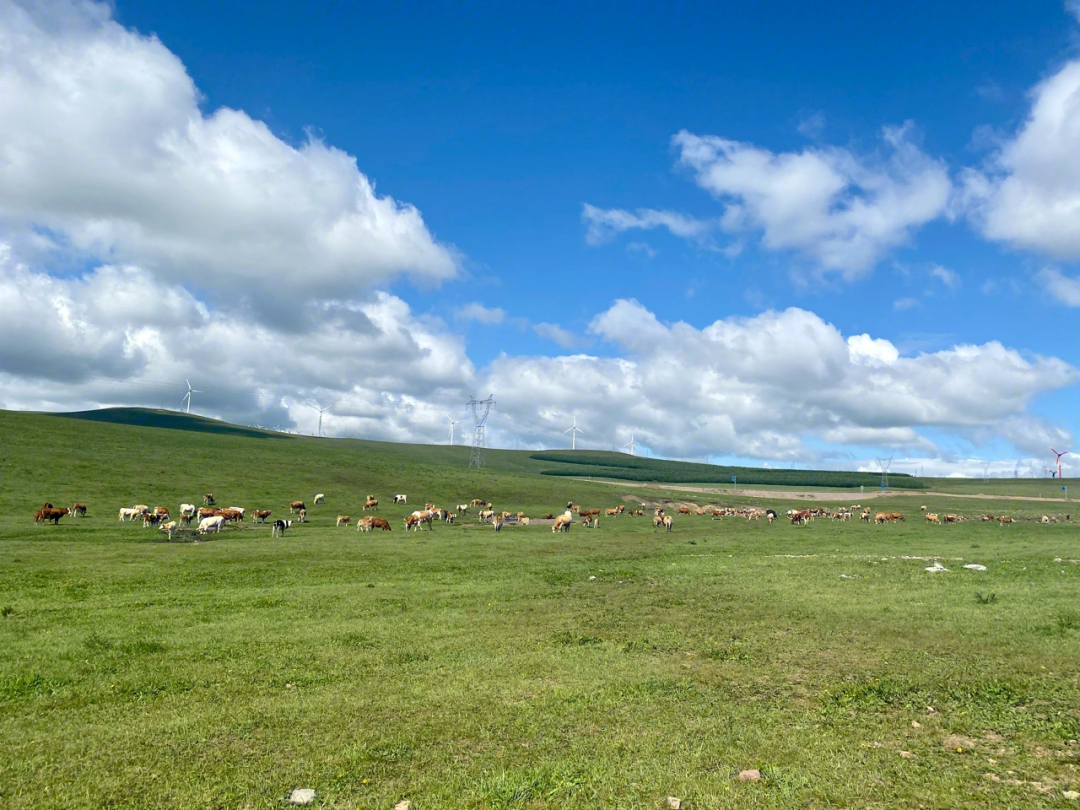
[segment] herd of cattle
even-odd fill
[[[553,532],[568,532],[576,520],[585,528],[598,528],[602,510],[606,518],[643,517],[649,508],[654,528],[671,532],[675,520],[665,511],[672,505],[679,516],[706,516],[716,520],[731,517],[751,520],[764,519],[771,523],[780,517],[775,510],[756,507],[704,507],[693,504],[666,504],[630,509],[623,505],[605,509],[586,508],[569,501],[561,514],[550,513],[536,520],[552,527]],[[213,493],[205,493],[201,508],[191,503],[181,503],[175,521],[168,507],[142,504],[121,508],[117,516],[120,521],[142,521],[144,527],[157,527],[171,538],[178,528],[195,525],[199,534],[220,533],[230,524],[239,524],[249,516],[253,523],[266,523],[273,513],[267,509],[248,509],[237,506],[217,508]],[[490,524],[497,533],[506,525],[529,526],[531,519],[522,512],[497,511],[487,500],[479,499],[445,508],[429,503],[404,518],[405,530],[432,529],[434,522],[454,523],[474,508],[479,522]],[[805,525],[817,519],[845,521],[858,517],[861,522],[879,525],[905,521],[904,514],[897,512],[875,512],[856,504],[838,509],[816,508],[787,510],[786,514],[792,525]],[[1015,522],[1010,516],[986,514],[974,517],[931,513],[922,505],[923,520],[929,524],[952,524],[972,520],[995,521],[1004,526]],[[65,516],[86,517],[87,505],[79,502],[68,508],[57,508],[50,502],[35,511],[35,523],[57,523]],[[281,536],[296,523],[307,523],[307,507],[304,501],[294,500],[289,505],[290,519],[279,518],[272,521],[271,536]],[[363,532],[392,530],[389,521],[366,513],[355,521],[356,530]],[[378,511],[379,500],[369,493],[363,507],[364,513]],[[338,514],[335,521],[337,527],[353,525],[350,515]],[[406,494],[394,494],[394,505],[408,505]],[[325,505],[325,495],[319,492],[312,500],[312,506]],[[1058,523],[1057,517],[1042,515],[1038,523]]]

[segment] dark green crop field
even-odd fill
[[[559,511],[569,499],[598,508],[666,499],[791,509],[802,502],[633,488],[540,474],[552,465],[523,453],[488,451],[490,470],[467,470],[468,450],[202,430],[198,422],[141,416],[142,426],[0,411],[0,808],[280,808],[294,788],[314,788],[317,808],[386,808],[407,799],[413,808],[660,808],[673,795],[687,808],[1076,808],[1080,779],[1080,528],[1070,503],[977,498],[983,484],[927,481],[928,490],[865,501],[871,508],[905,512],[907,522],[879,526],[819,519],[806,525],[677,515],[672,533],[656,532],[648,518],[601,518],[599,528],[554,535],[548,526],[510,526],[497,534],[470,514],[456,525],[405,534],[401,518],[428,500],[446,506],[478,498],[536,517]],[[219,504],[286,512],[289,500],[307,500],[310,521],[278,538],[251,522],[197,542],[166,542],[162,533],[116,518],[120,506],[197,503],[211,491]],[[369,534],[333,526],[339,513],[356,518],[370,492],[394,530]],[[1019,521],[1009,527],[978,520],[943,527],[922,523],[918,506],[941,512],[1009,514]],[[32,512],[46,502],[89,505],[88,517],[35,526]],[[408,493],[409,507],[389,505],[395,492]],[[749,768],[761,772],[757,782],[737,778]]]

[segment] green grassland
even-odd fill
[[[551,463],[508,451],[488,451],[489,470],[468,470],[468,449],[227,432],[197,419],[135,425],[0,412],[0,808],[283,808],[292,788],[313,787],[319,808],[388,808],[407,798],[414,808],[657,808],[674,795],[688,808],[1064,808],[1080,783],[1080,523],[1063,520],[1071,503],[985,499],[985,483],[927,481],[927,490],[876,498],[873,508],[905,510],[910,520],[886,527],[818,520],[804,527],[736,519],[678,518],[670,535],[625,516],[558,536],[544,526],[511,527],[498,534],[469,520],[406,535],[400,519],[425,500],[452,505],[479,496],[534,516],[556,511],[569,499],[591,506],[707,496],[542,475]],[[120,506],[191,503],[208,490],[223,504],[284,511],[290,499],[308,499],[310,522],[279,538],[250,523],[203,542],[164,542],[161,533],[115,519]],[[357,515],[367,493],[375,493],[394,531],[365,534],[332,526],[337,513]],[[1004,512],[1023,520],[1009,528],[982,521],[935,527],[918,521],[918,506],[970,515]],[[44,502],[89,504],[88,518],[34,526],[31,513]],[[792,508],[801,502],[723,494],[707,502]],[[388,505],[394,492],[409,493],[409,508]],[[739,782],[739,770],[759,768],[758,782]],[[930,558],[940,559],[950,573],[926,573]],[[315,492],[326,492],[326,506],[309,503]],[[1062,521],[1040,526],[1042,513]]]

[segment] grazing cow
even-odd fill
[[[489,509],[482,509],[478,514],[478,518],[480,522],[490,522],[493,518],[495,514],[493,510]]]
[[[219,515],[201,519],[198,528],[198,534],[218,533],[223,530],[225,521],[223,517]]]
[[[1012,518],[1005,516],[1000,516],[998,519],[999,525],[1003,526],[1008,524],[1012,524],[1014,522]]]
[[[435,516],[434,512],[425,509],[420,511],[415,511],[405,519],[406,526],[406,530],[411,528],[414,530],[422,529],[423,524],[427,525],[429,531],[432,531],[432,523]]]
[[[181,516],[186,515],[194,516],[196,512],[196,507],[194,504],[180,503],[180,512]]]
[[[371,527],[373,529],[380,529],[384,531],[391,531],[391,525],[387,520],[377,517],[370,517]]]
[[[234,522],[238,523],[243,520],[243,513],[238,510],[229,508],[220,510],[219,515],[227,522]]]
[[[610,517],[614,517],[618,516],[619,512],[618,508],[606,508],[605,511],[605,516]]]
[[[378,506],[378,500],[373,497],[374,496],[369,495],[367,499],[363,508],[364,511],[373,510],[377,510]]]
[[[572,513],[569,509],[567,511],[555,518],[552,527],[553,533],[562,532],[569,532],[573,520]]]
[[[395,494],[393,497],[393,504],[407,504],[407,494]]]
[[[488,501],[481,499],[473,499],[470,503],[471,506],[475,507],[479,506],[484,507],[488,506]]]
[[[246,515],[246,508],[233,506],[227,508],[231,510],[239,513],[242,520]]]
[[[300,509],[298,513],[298,522],[302,523],[306,522],[306,509]]]
[[[860,516],[861,522],[865,522],[869,523],[872,518],[870,511],[864,511]]]
[[[86,517],[87,505],[82,503],[76,503],[71,507],[70,512],[73,517]]]
[[[961,522],[959,516],[955,514],[945,514],[942,519],[944,523],[948,524]]]
[[[373,518],[369,516],[359,518],[356,522],[357,532],[361,531],[370,532],[372,528],[372,524]]]
[[[924,518],[926,523],[939,524],[939,526],[941,522],[938,515],[935,513],[927,513]]]
[[[495,532],[500,532],[503,525],[505,521],[503,517],[499,515],[495,515],[492,521],[492,524]]]
[[[181,514],[179,519],[181,525],[186,526],[190,525],[194,517],[192,514]]]
[[[213,506],[215,503],[214,495],[211,493],[207,493],[203,495],[203,506]]]
[[[210,517],[217,516],[222,511],[214,507],[202,507],[198,509],[198,516],[200,520]]]
[[[335,527],[339,527],[343,524],[347,526],[351,520],[350,516],[346,515],[337,515]]]
[[[162,531],[166,533],[171,542],[173,532],[177,527],[177,521],[168,521],[170,522],[163,523],[158,527],[160,531]]]
[[[261,510],[257,509],[253,511],[253,516],[252,518],[253,522],[265,523],[266,519],[272,514],[272,510]]]
[[[319,493],[314,496],[313,501],[313,505],[320,505],[325,503],[325,493]]]
[[[765,513],[767,519],[771,522],[778,517],[777,513],[772,509],[767,509]]]
[[[467,513],[468,505],[464,504],[459,504],[456,508],[457,513],[462,516]]]
[[[166,520],[170,518],[169,510],[165,507],[161,506],[154,507],[154,514],[160,518]]]
[[[138,516],[150,512],[149,506],[141,504],[136,504],[133,508]]]
[[[454,524],[456,520],[457,513],[452,510],[448,509],[443,511],[443,521],[449,524]]]
[[[679,506],[677,509],[679,515],[690,515],[692,512],[691,508],[687,506]]]
[[[927,506],[923,505],[921,506],[920,507],[920,511],[925,512],[927,511]]]
[[[306,504],[302,501],[294,501],[290,503],[290,513],[293,514],[297,512],[302,509],[306,509]]]
[[[1049,517],[1047,515],[1043,515],[1040,519],[1040,523],[1043,524],[1048,524],[1051,522]]]
[[[528,526],[530,523],[530,518],[526,516],[519,519],[522,526]]]
[[[272,537],[280,536],[284,536],[285,531],[292,527],[292,521],[284,519],[276,519],[272,525]]]
[[[134,520],[136,516],[135,510],[130,508],[121,508],[119,511],[119,521],[123,522],[129,520]]]
[[[143,524],[144,528],[154,526],[164,522],[163,517],[157,514],[148,512],[143,514]]]
[[[666,532],[671,532],[673,525],[673,518],[666,514],[663,518],[663,524]]]
[[[59,520],[70,513],[67,508],[53,508],[43,508],[35,513],[35,522],[45,522],[52,521],[53,525],[58,525]]]
[[[654,530],[659,527],[663,525],[664,520],[664,516],[660,514],[655,514],[653,517]]]

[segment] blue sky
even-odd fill
[[[866,5],[570,4],[523,10],[518,4],[369,5],[11,3],[1,0],[8,28],[28,35],[0,41],[0,86],[10,91],[5,121],[19,120],[18,92],[53,116],[5,136],[10,175],[0,170],[0,232],[11,290],[35,285],[69,301],[8,328],[0,358],[0,405],[44,409],[171,400],[185,376],[206,390],[204,413],[312,430],[311,399],[336,402],[328,432],[404,440],[440,440],[444,410],[457,417],[464,395],[494,390],[507,416],[493,422],[495,439],[509,446],[552,446],[575,415],[593,446],[612,447],[634,438],[657,455],[856,468],[887,452],[939,474],[969,471],[994,458],[1000,475],[1046,462],[1050,443],[1070,444],[1080,424],[1078,320],[1080,289],[1080,93],[1077,7],[1059,3]],[[174,304],[158,321],[102,304],[131,286]],[[390,197],[400,205],[362,223],[341,215]],[[213,360],[191,347],[211,335],[229,349]],[[71,113],[70,84],[94,102]],[[375,189],[343,202],[357,176]],[[47,67],[37,57],[59,51],[71,62]],[[87,167],[98,161],[115,169],[104,181]],[[47,167],[45,181],[24,171],[36,161]],[[255,183],[275,170],[285,182]]]

